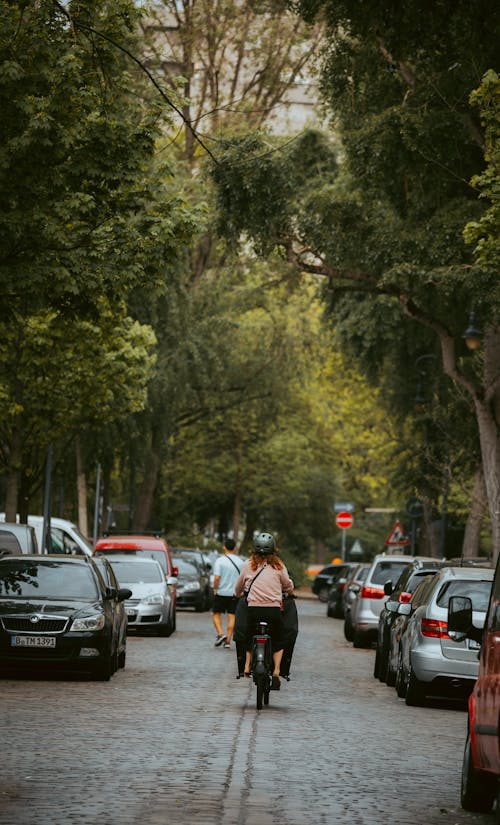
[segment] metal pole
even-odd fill
[[[49,445],[47,451],[43,508],[42,539],[42,545],[40,549],[40,553],[50,553],[51,549],[51,536],[50,521],[51,499],[51,483],[53,446]]]
[[[342,528],[342,549],[341,553],[342,561],[345,561],[346,555],[346,528]]]
[[[101,467],[100,463],[97,463],[96,485],[95,498],[94,518],[93,533],[93,545],[95,546],[98,537],[99,527],[100,496],[101,494]]]

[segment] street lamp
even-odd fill
[[[482,333],[475,325],[475,315],[474,311],[470,311],[468,326],[462,336],[469,350],[473,351],[481,347],[482,340]]]

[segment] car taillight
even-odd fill
[[[372,599],[380,599],[384,598],[384,590],[381,588],[371,587],[367,586],[363,586],[361,593],[361,598]]]
[[[399,597],[399,602],[402,603],[406,603],[410,602],[412,593],[406,592],[402,592]]]
[[[422,635],[427,637],[448,639],[450,638],[447,632],[447,622],[431,619],[422,618],[421,623],[421,631]]]
[[[341,590],[343,591],[346,587],[346,582],[342,582],[341,585]]]

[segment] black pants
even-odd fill
[[[284,634],[284,641],[283,654],[280,671],[280,675],[284,677],[288,677],[296,639],[298,634],[298,616],[295,599],[290,597],[284,599],[284,610],[283,614]],[[246,643],[247,631],[248,606],[244,599],[240,597],[236,610],[234,631],[233,638],[235,642],[236,648],[238,667],[238,673],[243,673],[245,664]]]

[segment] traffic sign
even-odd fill
[[[344,529],[350,528],[353,523],[353,517],[351,513],[347,511],[342,512],[338,513],[335,520],[337,527]]]
[[[349,512],[353,512],[355,508],[354,503],[350,502],[334,502],[334,513],[340,513],[345,511]]]
[[[385,542],[386,545],[393,546],[403,546],[411,544],[410,540],[406,535],[400,522],[396,521],[390,533]]]

